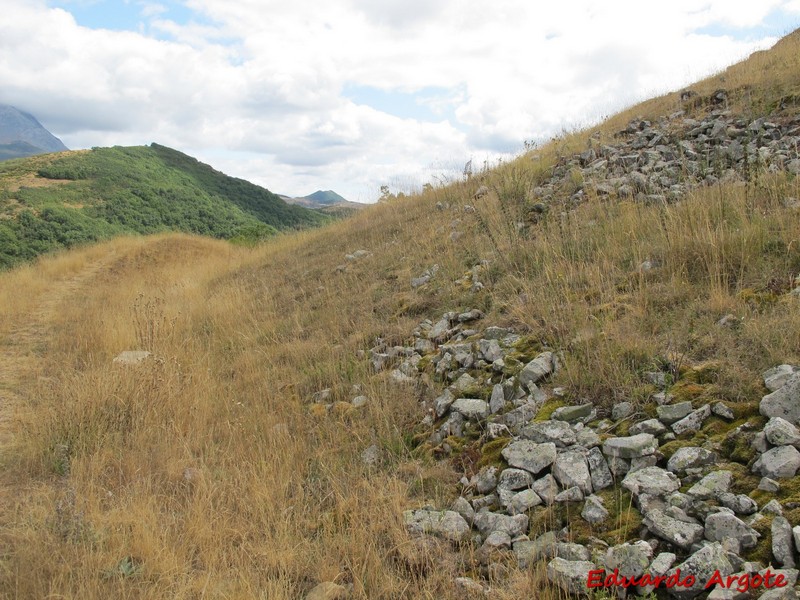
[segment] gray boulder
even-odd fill
[[[449,389],[447,389],[433,401],[434,409],[437,418],[441,418],[449,411],[451,406],[455,400],[455,397]]]
[[[688,469],[699,467],[711,464],[717,461],[717,455],[703,448],[697,447],[681,447],[670,458],[667,464],[667,469],[674,473],[686,471]]]
[[[786,381],[782,386],[775,391],[763,397],[760,403],[760,412],[762,415],[770,418],[775,417],[780,417],[788,421],[794,425],[800,425],[800,372],[795,372]]]
[[[548,581],[558,586],[565,592],[569,594],[580,595],[586,595],[589,572],[598,569],[594,563],[587,561],[570,561],[556,557],[550,561],[546,570]]]
[[[525,569],[539,561],[549,559],[555,556],[558,541],[555,532],[550,531],[543,534],[534,540],[517,542],[513,544],[513,550],[518,562],[520,568]]]
[[[463,542],[469,535],[470,527],[466,520],[456,512],[447,510],[443,511],[427,510],[422,509],[404,511],[403,515],[406,528],[411,534],[430,534],[454,542]]]
[[[580,502],[584,500],[584,493],[582,489],[578,486],[574,486],[564,490],[557,495],[556,494],[555,501],[556,503],[571,502]]]
[[[696,552],[668,573],[670,576],[680,569],[682,579],[690,575],[694,576],[696,582],[690,587],[683,587],[677,586],[667,589],[670,595],[683,599],[690,599],[702,593],[707,582],[717,571],[724,578],[732,574],[734,570],[725,551],[720,543],[716,542],[708,545]]]
[[[735,514],[748,515],[754,514],[758,510],[758,506],[756,502],[748,496],[743,494],[738,494],[738,495],[726,492],[722,492],[717,496],[722,506],[734,511]]]
[[[506,402],[503,386],[501,384],[497,384],[493,387],[489,405],[489,407],[491,414],[496,414],[502,410]]]
[[[655,535],[686,551],[703,538],[704,530],[703,526],[697,524],[684,522],[669,516],[663,510],[655,509],[647,512],[643,520],[643,524]]]
[[[660,421],[666,425],[671,425],[689,415],[692,411],[692,405],[690,401],[685,401],[680,403],[657,406],[656,409],[657,415]]]
[[[520,515],[510,516],[488,511],[482,511],[475,514],[473,521],[474,525],[484,537],[495,531],[501,531],[506,533],[512,538],[522,535],[527,531],[528,525],[528,517],[525,515]]]
[[[666,426],[658,419],[649,419],[635,424],[630,427],[629,432],[632,436],[641,433],[648,433],[658,437],[667,432]]]
[[[705,521],[705,538],[710,541],[715,542],[722,542],[729,538],[737,539],[741,544],[741,548],[748,549],[755,547],[759,537],[758,533],[732,514],[725,512],[718,512],[708,516]]]
[[[594,524],[603,522],[609,518],[610,514],[608,510],[604,506],[601,498],[595,495],[591,495],[586,497],[584,506],[581,513],[581,517],[588,522]]]
[[[603,452],[606,456],[628,459],[654,454],[658,447],[658,443],[655,437],[651,434],[642,433],[633,436],[609,438],[604,443],[603,448]]]
[[[688,490],[687,494],[698,499],[705,500],[713,498],[717,498],[722,494],[727,492],[731,484],[733,476],[732,471],[723,470],[711,472],[695,484]]]
[[[556,544],[556,556],[571,561],[587,561],[591,560],[591,551],[586,547],[580,544],[565,542],[560,542]]]
[[[552,474],[563,488],[579,487],[586,494],[590,494],[592,491],[590,472],[584,452],[580,450],[568,450],[558,454],[552,468]]]
[[[753,465],[752,470],[762,475],[773,479],[793,477],[800,468],[800,452],[792,446],[778,446],[762,454]]]
[[[703,423],[711,414],[711,406],[707,404],[702,407],[698,408],[682,419],[676,422],[671,425],[673,432],[677,435],[681,435],[688,432],[696,432],[701,428]]]
[[[544,352],[525,365],[517,376],[519,383],[526,387],[536,383],[555,372],[555,358],[552,352]]]
[[[550,420],[546,421],[533,423],[523,428],[519,436],[537,443],[545,443],[552,442],[558,447],[566,447],[576,443],[576,435],[572,427],[566,421],[558,421]]]
[[[529,472],[522,469],[512,468],[502,470],[497,485],[508,490],[517,490],[525,488],[530,488],[533,483],[533,477]]]
[[[591,419],[596,414],[592,404],[585,404],[581,405],[576,405],[559,407],[551,414],[551,419],[569,422],[585,421]]]
[[[795,373],[800,372],[800,367],[787,364],[783,364],[772,368],[763,373],[763,379],[766,387],[772,392],[774,392],[781,388]]]
[[[508,511],[510,515],[516,515],[524,513],[536,506],[542,504],[542,500],[534,490],[530,489],[526,489],[513,495],[508,504]]]
[[[459,398],[453,402],[451,409],[460,413],[466,418],[470,420],[479,420],[487,418],[489,414],[489,406],[485,401],[478,399]]]
[[[552,464],[556,459],[556,447],[554,443],[544,443],[540,444],[527,440],[519,440],[511,443],[500,452],[509,465],[523,469],[530,472],[535,475]]]
[[[772,552],[777,562],[785,568],[795,568],[793,532],[789,522],[784,516],[774,516],[771,527],[772,543]]]
[[[681,485],[680,479],[675,474],[656,466],[650,466],[627,474],[622,483],[623,487],[635,495],[645,494],[653,496],[664,496],[679,489]]]
[[[638,541],[631,543],[625,543],[608,548],[605,557],[605,564],[607,571],[613,571],[617,568],[620,576],[627,577],[639,577],[647,571],[653,556],[653,548],[646,541]]]
[[[490,492],[496,487],[498,482],[497,475],[498,468],[494,466],[490,466],[488,467],[483,467],[478,473],[474,475],[470,481],[470,484],[475,488],[478,493],[483,494]]]
[[[548,473],[543,477],[535,481],[532,487],[547,505],[553,504],[560,490],[557,482],[553,476]]]
[[[596,492],[606,488],[613,484],[614,480],[613,476],[609,468],[606,460],[599,448],[595,447],[589,450],[586,456],[591,478],[592,489]]]
[[[800,445],[800,433],[794,425],[781,417],[772,417],[767,423],[764,428],[764,433],[768,442],[774,446],[792,445],[796,447]]]
[[[633,404],[627,401],[624,401],[613,405],[612,410],[611,416],[612,420],[617,421],[623,419],[633,413],[634,409]]]

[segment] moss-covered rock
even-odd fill
[[[555,410],[568,404],[561,398],[551,398],[542,406],[534,419],[535,422],[541,422],[549,420]]]

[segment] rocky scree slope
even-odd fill
[[[413,385],[418,378],[431,377],[449,386],[425,407],[430,411],[420,427],[440,456],[452,456],[471,439],[480,439],[481,467],[472,477],[461,479],[461,496],[449,507],[426,506],[403,513],[405,525],[412,534],[431,535],[474,549],[482,573],[488,575],[511,557],[521,569],[547,560],[547,577],[570,594],[586,593],[588,572],[602,568],[625,577],[694,574],[697,585],[666,590],[677,597],[692,598],[704,592],[704,585],[717,570],[722,576],[764,573],[768,567],[795,586],[800,542],[799,501],[781,503],[776,499],[782,488],[794,489],[800,464],[800,365],[780,365],[764,373],[766,393],[758,406],[735,410],[722,401],[704,404],[681,399],[683,391],[705,380],[715,366],[702,364],[686,371],[669,393],[665,371],[645,374],[659,389],[645,415],[628,402],[617,403],[608,414],[590,403],[568,405],[563,389],[547,385],[560,363],[558,352],[546,349],[521,365],[531,341],[503,327],[474,328],[483,313],[474,310],[420,323],[413,346],[389,348],[379,343],[369,353],[375,370],[388,370],[396,383]],[[710,419],[718,422],[720,434],[710,439],[695,437]],[[469,579],[458,584],[487,593],[484,585]],[[785,588],[760,597],[794,597]],[[749,597],[728,595],[712,591],[710,598]],[[545,529],[532,539],[530,532]]]
[[[600,144],[594,136],[584,152],[563,158],[554,170],[551,179],[534,190],[534,195],[545,203],[559,193],[567,192],[572,202],[580,202],[588,196],[611,196],[648,202],[671,202],[680,199],[692,188],[723,183],[743,183],[751,181],[764,171],[771,173],[787,171],[795,175],[800,174],[800,116],[746,118],[723,108],[728,93],[720,89],[710,98],[717,108],[701,119],[689,117],[681,109],[655,122],[636,119],[615,135],[616,144]],[[684,98],[692,98],[694,93],[688,90],[681,93]]]
[[[763,374],[764,392],[760,402],[730,403],[708,400],[701,392],[718,374],[718,363],[668,364],[644,376],[656,390],[643,408],[623,401],[606,410],[588,401],[571,404],[565,390],[551,383],[565,357],[562,351],[509,329],[483,324],[484,313],[475,309],[420,322],[408,346],[389,346],[380,339],[365,356],[376,372],[387,372],[394,384],[440,388],[439,396],[422,402],[427,415],[416,430],[416,440],[435,456],[463,467],[458,499],[450,506],[421,506],[403,513],[404,524],[411,535],[446,539],[474,558],[474,568],[454,583],[467,594],[491,597],[491,580],[504,570],[545,564],[547,578],[569,595],[585,595],[590,570],[604,569],[624,577],[693,575],[696,583],[687,587],[643,586],[636,591],[685,598],[794,598],[800,545],[800,489],[796,476],[800,466],[800,365],[777,365]],[[596,195],[652,203],[675,203],[695,187],[727,183],[746,185],[762,173],[800,172],[800,118],[789,116],[749,119],[724,110],[726,95],[721,89],[710,98],[715,107],[705,118],[687,118],[681,111],[654,122],[635,120],[608,145],[591,138],[588,150],[561,159],[549,180],[536,187],[534,213],[543,213],[565,196],[574,206]],[[703,589],[711,576],[764,577],[768,571],[784,578],[788,586],[769,590]],[[483,260],[459,283],[480,294],[489,263]],[[328,404],[323,392],[311,407],[320,414],[360,407],[364,398],[355,398],[351,407]],[[439,275],[436,264],[409,282],[412,288],[425,287]],[[785,298],[794,303],[800,294],[800,276]],[[437,209],[475,212],[475,208],[438,203]],[[363,455],[365,462],[375,461],[380,449],[371,446]],[[737,319],[727,314],[716,326],[734,327]],[[362,249],[345,257],[350,263],[370,253]],[[482,185],[472,198],[478,202],[491,191]],[[785,198],[784,205],[798,206],[797,199]],[[645,261],[639,270],[658,268]]]

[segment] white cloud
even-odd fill
[[[494,157],[521,146],[523,140],[547,136],[573,124],[585,124],[624,105],[697,79],[773,42],[775,37],[737,38],[712,31],[755,28],[779,8],[800,20],[799,0],[720,0],[663,2],[568,0],[547,4],[522,0],[497,0],[491,4],[474,0],[330,0],[326,4],[304,0],[186,0],[198,18],[182,25],[171,20],[164,4],[138,1],[150,33],[94,30],[79,26],[67,11],[49,8],[41,0],[6,0],[0,28],[0,101],[29,110],[71,147],[157,142],[187,151],[231,174],[247,177],[278,191],[297,194],[331,188],[361,201],[376,197],[381,182],[419,180],[434,165],[448,164],[459,170],[468,158]],[[416,121],[357,105],[341,95],[346,84],[412,94],[431,87],[450,91],[438,96],[438,122]]]

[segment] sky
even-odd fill
[[[530,141],[543,141],[561,132],[587,126],[635,102],[683,87],[769,46],[800,25],[800,0],[560,0],[554,3],[537,0],[11,0],[2,0],[3,16],[0,20],[0,101],[31,113],[70,148],[158,143],[184,151],[219,170],[294,197],[331,188],[354,202],[375,202],[383,185],[398,193],[459,179],[468,159],[476,166],[514,157]]]

